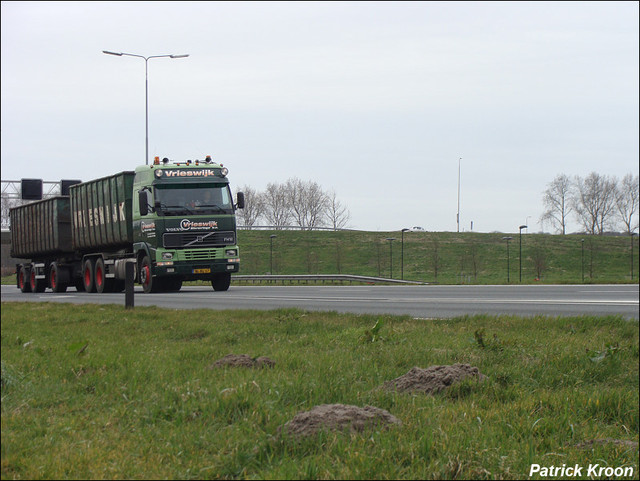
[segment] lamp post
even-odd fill
[[[522,280],[522,229],[526,229],[528,225],[520,225],[519,228],[519,258],[520,256],[519,263],[519,281],[521,284]]]
[[[148,165],[148,161],[149,157],[148,152],[148,60],[152,58],[168,57],[173,59],[180,58],[185,58],[189,56],[189,54],[173,55],[175,54],[149,56],[145,58],[145,56],[121,52],[120,53],[103,50],[103,53],[116,56],[129,56],[141,58],[145,60],[145,133],[146,131],[145,140],[145,165]]]
[[[457,232],[460,232],[460,183],[461,163],[461,158],[459,158],[458,179],[458,195],[457,216]]]
[[[404,280],[404,233],[410,230],[407,228],[403,228],[401,231],[401,279]]]
[[[633,241],[635,235],[638,235],[634,232],[631,232],[630,234],[631,246],[631,251],[630,255],[631,261],[631,279],[633,282],[634,274],[633,268],[634,264],[633,255],[634,239]]]
[[[502,238],[503,241],[504,239],[507,243],[507,282],[509,285],[510,281],[510,264],[509,245],[509,241],[513,239],[512,237],[508,236]]]
[[[386,238],[386,240],[390,242],[390,279],[393,279],[392,272],[392,258],[393,260],[392,253],[392,242],[397,239],[393,238]]]
[[[584,239],[581,239],[581,265],[582,279],[582,283],[584,283]]]
[[[277,236],[272,234],[271,236],[270,234],[270,274],[273,274],[273,239],[277,237]]]

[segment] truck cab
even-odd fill
[[[228,290],[232,273],[239,271],[239,252],[237,241],[235,210],[244,207],[244,195],[238,192],[236,204],[234,203],[227,176],[228,171],[223,165],[215,163],[208,157],[203,161],[188,161],[171,163],[165,158],[161,163],[157,157],[153,164],[138,167],[135,172],[132,203],[133,239],[133,251],[137,261],[138,279],[146,292],[179,290],[183,281],[200,280],[210,281],[215,291]]]

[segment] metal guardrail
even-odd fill
[[[297,281],[299,283],[303,281],[310,282],[325,282],[329,281],[354,282],[372,284],[387,284],[391,283],[396,284],[425,285],[428,284],[423,282],[364,276],[354,275],[343,275],[337,274],[335,275],[233,275],[231,278],[232,281],[254,281],[267,282],[288,281],[292,282]]]

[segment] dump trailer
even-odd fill
[[[11,256],[29,260],[16,265],[17,286],[24,292],[42,292],[49,288],[55,292],[65,292],[69,286],[91,293],[118,292],[124,290],[126,263],[135,263],[136,280],[142,285],[144,293],[178,291],[186,280],[209,280],[214,290],[223,292],[229,288],[231,273],[240,271],[235,210],[244,207],[244,196],[240,191],[234,204],[229,184],[227,167],[213,162],[209,157],[202,161],[170,162],[156,157],[154,164],[71,186],[68,196],[59,196],[11,209]]]

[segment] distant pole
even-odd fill
[[[458,195],[457,216],[457,232],[460,232],[460,188],[461,168],[461,158],[459,158],[458,180]]]
[[[634,264],[634,258],[633,253],[634,243],[633,239],[635,235],[638,235],[634,232],[630,232],[631,248],[631,280],[633,280],[634,276],[634,268],[633,270]]]
[[[507,282],[509,285],[510,281],[510,264],[509,245],[509,241],[512,240],[512,237],[503,237],[502,240],[505,240],[507,244]]]
[[[273,275],[273,239],[277,237],[276,235],[270,235],[270,275]]]
[[[582,283],[584,283],[584,239],[581,239],[581,263],[582,279]]]
[[[519,281],[521,284],[522,280],[522,229],[526,229],[528,225],[520,225],[519,228],[520,233],[519,234],[519,258],[520,256],[519,263]]]
[[[173,59],[178,58],[185,58],[189,56],[189,54],[175,55],[174,54],[150,56],[146,57],[141,55],[126,53],[121,52],[121,53],[106,51],[103,50],[103,53],[111,55],[120,56],[129,56],[141,58],[145,60],[145,130],[146,134],[145,139],[145,165],[148,165],[148,161],[149,157],[148,152],[148,60],[152,58],[168,57]]]
[[[392,242],[397,239],[393,238],[387,238],[386,240],[390,242],[390,279],[393,279],[392,272],[392,262],[393,258],[392,253]]]
[[[409,229],[404,227],[401,231],[402,236],[401,245],[401,279],[404,280],[404,233],[408,231]]]

